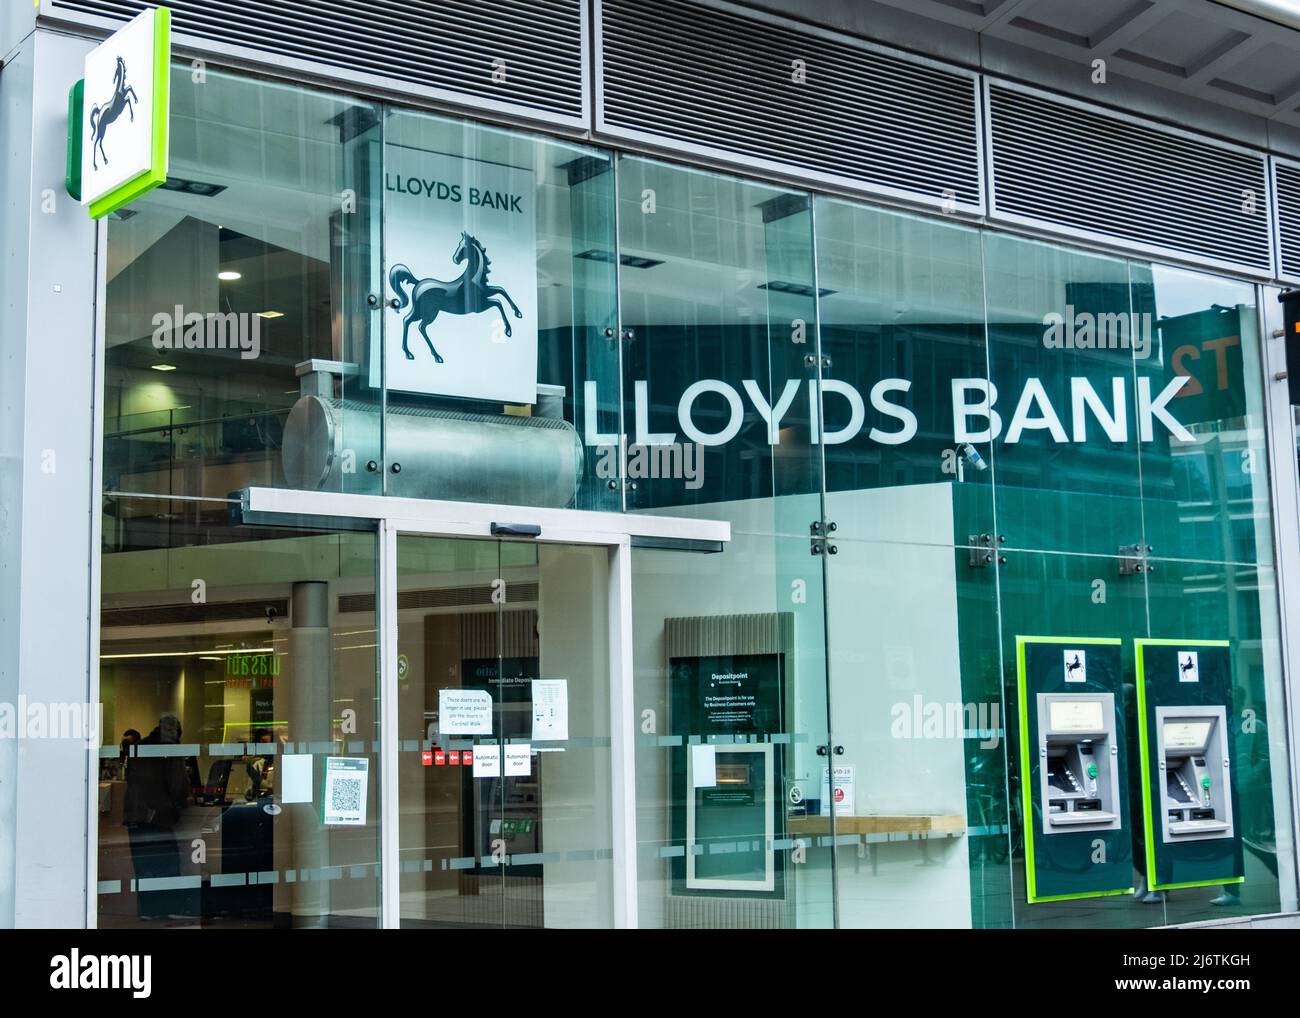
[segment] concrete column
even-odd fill
[[[293,583],[290,608],[291,626],[288,635],[288,653],[276,692],[276,717],[287,722],[287,739],[294,744],[294,752],[305,752],[305,743],[328,743],[331,738],[331,636],[329,622],[329,584],[318,581]],[[275,825],[275,857],[278,870],[319,870],[330,863],[330,832],[321,825],[316,791],[323,781],[324,753],[313,753],[313,802],[284,805]],[[280,881],[275,898],[276,913],[289,913],[295,926],[312,926],[330,910],[331,884],[322,880],[298,880],[291,884]],[[281,797],[283,766],[276,767],[276,796]]]
[[[39,30],[17,41],[25,20],[8,11],[3,24],[6,45],[16,44],[0,73],[0,366],[0,701],[17,707],[19,699],[64,708],[99,699],[92,691],[99,594],[92,568],[98,557],[97,413],[96,226],[64,188],[68,90],[79,77],[90,42]],[[96,812],[92,768],[84,738],[0,739],[0,927],[84,927],[93,913],[95,889],[90,862]]]

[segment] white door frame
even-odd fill
[[[635,716],[633,698],[632,602],[632,550],[639,540],[658,545],[718,549],[731,539],[730,522],[690,518],[414,499],[377,495],[251,488],[242,495],[245,518],[310,522],[373,520],[378,531],[377,619],[380,653],[381,764],[380,768],[381,866],[381,919],[385,929],[400,925],[397,706],[398,675],[397,540],[399,534],[505,540],[521,539],[493,532],[500,525],[533,525],[541,530],[530,542],[603,546],[608,549],[608,628],[610,698],[613,918],[616,929],[637,927],[637,876],[635,794]]]

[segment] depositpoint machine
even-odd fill
[[[1139,729],[1144,807],[1145,865],[1149,887],[1158,890],[1237,883],[1243,880],[1243,858],[1235,805],[1235,768],[1232,751],[1232,696],[1229,645],[1227,641],[1139,640],[1135,641],[1139,702]]]
[[[1124,723],[1121,643],[1120,639],[1017,636],[1017,650],[1020,765],[1024,829],[1027,901],[1036,903],[1125,893],[1132,889],[1132,859]]]

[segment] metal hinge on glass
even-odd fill
[[[995,542],[992,534],[980,534],[978,535],[968,535],[969,556],[968,563],[971,568],[985,568],[992,564],[995,558],[994,548]],[[996,538],[996,545],[1000,546],[1006,542],[1006,536],[999,534]],[[1007,560],[1004,555],[996,554],[997,564],[1006,564]]]
[[[829,521],[816,520],[811,522],[809,529],[810,537],[810,552],[814,555],[836,555],[838,550],[836,545],[829,543],[829,536],[837,530],[837,523]]]
[[[1152,546],[1140,544],[1121,545],[1118,552],[1120,561],[1119,571],[1121,576],[1140,574],[1144,572],[1150,573],[1155,571],[1154,565],[1150,562],[1149,557],[1153,552]]]

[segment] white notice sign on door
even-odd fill
[[[567,679],[538,679],[531,682],[533,715],[531,736],[534,741],[560,741],[569,739],[568,727]]]
[[[510,777],[528,776],[531,772],[531,756],[532,750],[530,744],[508,744],[505,748],[505,756],[504,775]]]
[[[485,690],[463,689],[439,689],[439,732],[443,735],[492,735],[492,702],[490,694]]]
[[[501,772],[501,752],[499,744],[477,744],[473,750],[473,758],[472,773],[475,778],[500,777]]]

